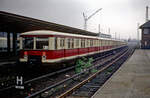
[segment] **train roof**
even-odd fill
[[[21,35],[25,36],[23,35],[56,35],[69,36],[77,37],[88,38],[99,39],[112,40],[116,41],[117,40],[107,38],[103,38],[91,36],[80,35],[76,34],[72,34],[59,32],[46,30],[35,30],[37,31],[33,31],[25,32],[19,35],[23,36]],[[118,39],[118,41],[119,41],[119,40]]]

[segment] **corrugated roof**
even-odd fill
[[[19,33],[30,31],[37,30],[49,30],[62,32],[66,33],[64,32],[75,34],[87,35],[92,36],[98,36],[98,33],[95,33],[79,29],[67,26],[54,23],[41,20],[28,17],[23,16],[10,13],[6,12],[0,11],[0,31],[8,32]]]

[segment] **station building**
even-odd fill
[[[150,21],[147,21],[147,22],[140,26],[141,31],[142,29],[141,40],[141,48],[144,49],[150,49]]]

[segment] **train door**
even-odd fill
[[[61,50],[61,56],[64,57],[65,57],[65,38],[63,37],[61,37],[59,43],[60,41],[60,46],[59,46]]]

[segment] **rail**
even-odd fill
[[[59,82],[55,84],[45,88],[46,89],[43,89],[34,93],[29,96],[28,96],[24,98],[30,98],[40,95],[46,91],[47,91],[53,88],[66,82],[70,80],[72,80],[76,77],[77,77],[83,74],[87,71],[89,71],[94,68],[99,67],[97,66],[92,66],[91,68],[87,69],[87,70],[77,74],[73,75],[73,76]],[[123,50],[126,51],[128,50]],[[105,63],[105,62],[104,61],[104,63]]]
[[[72,92],[79,88],[86,83],[91,80],[95,77],[101,72],[103,71],[109,67],[113,64],[120,59],[125,55],[127,55],[125,54],[129,51],[126,51],[126,52],[121,55],[121,56],[110,63],[106,66],[101,69],[97,72],[95,73],[85,80],[76,85],[72,88],[67,91],[56,98],[64,98],[71,94]]]
[[[56,98],[64,98],[71,94],[72,93],[77,89],[79,88],[86,83],[91,80],[95,77],[100,73],[109,67],[117,61],[119,60],[129,52],[130,51],[126,51],[126,52],[122,54],[119,58],[115,59],[114,61],[110,63],[106,66],[101,69],[97,72],[92,75],[88,78],[80,83],[76,85],[72,88],[67,91]]]

